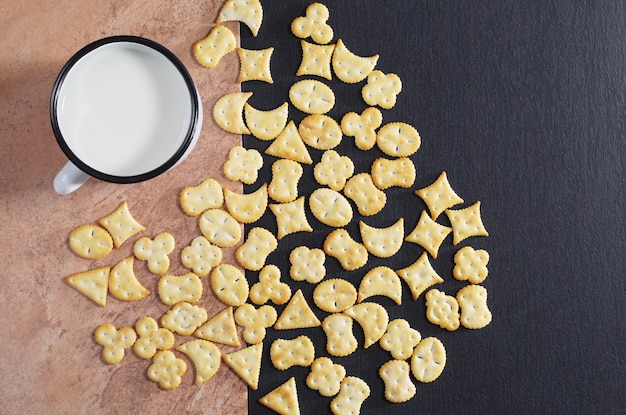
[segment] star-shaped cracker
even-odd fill
[[[453,244],[456,245],[465,239],[474,236],[487,236],[489,235],[482,222],[480,211],[480,201],[478,201],[466,208],[454,210],[448,209],[445,212],[449,219],[453,230]]]
[[[414,300],[418,298],[420,294],[430,287],[436,284],[443,283],[444,281],[437,273],[432,266],[428,258],[428,255],[425,251],[413,264],[405,268],[396,271],[399,276],[406,282],[410,289]]]
[[[135,219],[130,213],[127,202],[123,201],[115,211],[108,215],[98,220],[98,223],[110,233],[113,239],[114,246],[118,248],[127,240],[134,235],[146,229],[139,223]]]
[[[266,49],[254,50],[239,48],[237,50],[240,62],[240,69],[237,81],[239,83],[247,81],[261,81],[273,84],[270,61],[275,48],[271,47]]]
[[[276,218],[278,229],[277,234],[277,238],[280,239],[287,235],[298,232],[312,232],[313,229],[308,222],[305,211],[304,195],[292,202],[276,204],[270,204],[269,207],[274,214]]]
[[[440,224],[433,220],[424,210],[421,215],[415,228],[405,239],[408,242],[416,243],[426,249],[433,258],[437,258],[439,248],[445,238],[452,232],[451,228]]]
[[[455,193],[450,184],[447,177],[447,173],[444,171],[439,176],[431,185],[415,191],[415,194],[424,200],[431,214],[432,219],[437,219],[438,216],[447,209],[459,204],[463,203],[463,199]]]

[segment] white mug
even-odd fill
[[[77,190],[90,176],[113,183],[135,183],[153,178],[177,165],[187,157],[198,139],[202,123],[202,103],[191,76],[181,61],[169,50],[154,41],[134,36],[112,36],[89,44],[76,53],[63,67],[53,87],[50,107],[52,128],[59,145],[69,160],[54,179],[53,188],[60,194],[67,194]]]

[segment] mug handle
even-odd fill
[[[69,160],[58,173],[54,179],[53,184],[54,190],[61,195],[66,195],[76,190],[84,184],[88,180],[90,176],[78,168]]]

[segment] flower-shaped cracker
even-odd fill
[[[314,176],[317,182],[322,185],[326,185],[336,191],[341,191],[344,187],[347,180],[354,174],[354,165],[351,159],[346,156],[342,156],[334,150],[326,150],[323,154],[320,162],[315,165],[314,170]]]
[[[176,357],[173,352],[166,350],[158,353],[154,356],[152,365],[148,368],[147,373],[149,379],[159,383],[160,387],[166,390],[171,390],[176,388],[180,385],[182,375],[186,372],[187,366],[184,360]]]
[[[137,258],[141,260],[146,260],[150,271],[155,274],[164,274],[169,267],[170,262],[168,256],[173,250],[175,246],[175,242],[174,237],[170,234],[165,232],[159,234],[152,240],[147,237],[143,237],[136,241],[134,248],[134,253]]]
[[[244,304],[238,307],[234,315],[236,323],[245,328],[243,334],[245,341],[249,344],[256,344],[262,342],[266,334],[266,328],[271,327],[276,321],[277,317],[277,313],[273,306],[267,305],[262,306],[257,309],[252,304]]]
[[[383,349],[390,352],[394,359],[405,360],[411,357],[414,349],[421,340],[421,336],[418,331],[410,327],[409,323],[403,319],[395,319],[388,324],[387,331],[380,339],[380,344]]]
[[[367,76],[367,84],[362,89],[362,96],[365,102],[371,106],[378,106],[384,109],[390,109],[396,104],[397,95],[401,92],[402,86],[401,80],[395,73],[386,74],[379,70],[374,70]]]
[[[326,269],[324,265],[325,259],[325,253],[321,249],[315,248],[311,249],[305,246],[299,246],[290,253],[289,259],[291,264],[290,271],[291,278],[296,281],[306,281],[313,284],[317,283],[323,279],[326,274]]]
[[[345,368],[339,364],[334,364],[330,358],[326,357],[322,357],[315,359],[311,365],[311,371],[305,380],[308,387],[314,390],[318,390],[322,396],[329,397],[336,395],[339,391],[341,382],[346,374]]]
[[[291,24],[291,30],[294,35],[300,38],[306,38],[310,36],[316,43],[323,44],[329,43],[332,39],[334,34],[331,26],[326,23],[329,17],[329,11],[327,7],[320,3],[316,2],[309,5],[306,10],[305,16],[300,16],[294,19]]]
[[[222,253],[220,248],[210,243],[205,237],[199,236],[194,239],[190,245],[182,250],[181,256],[181,260],[184,266],[190,268],[194,273],[200,277],[204,277],[209,274],[212,268],[218,265],[221,261]]]
[[[156,354],[157,350],[166,350],[172,347],[175,339],[173,333],[167,329],[163,328],[159,328],[157,322],[152,318],[147,316],[140,318],[136,323],[135,328],[139,337],[135,343],[134,346],[135,353],[140,357],[146,359],[152,358]]]
[[[274,265],[266,265],[259,273],[259,282],[256,283],[251,287],[249,296],[251,301],[259,306],[271,300],[275,304],[279,305],[284,304],[288,301],[291,296],[291,289],[288,284],[280,282],[281,273],[278,267]]]
[[[229,153],[229,158],[224,165],[224,173],[228,179],[235,181],[240,181],[246,184],[252,184],[258,179],[258,172],[263,165],[263,158],[257,150],[253,149],[247,150],[241,146],[234,146]]]
[[[350,112],[344,115],[341,121],[341,128],[344,134],[355,138],[355,143],[358,148],[365,151],[372,149],[376,142],[376,129],[380,127],[382,123],[382,113],[375,107],[367,107],[360,115],[355,112]]]
[[[453,275],[455,279],[462,281],[468,281],[474,284],[478,284],[485,280],[488,274],[488,270],[487,266],[489,259],[489,255],[487,251],[483,250],[476,250],[469,245],[458,250],[454,257],[455,266],[453,270]]]
[[[110,323],[105,323],[97,327],[94,333],[94,338],[99,345],[103,346],[102,355],[103,360],[108,364],[116,364],[120,362],[124,356],[125,352],[125,349],[130,348],[136,342],[136,332],[130,327],[123,327],[117,330],[114,325]]]

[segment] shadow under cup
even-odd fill
[[[53,88],[50,107],[52,128],[59,145],[72,164],[88,177],[93,177],[113,183],[135,183],[153,178],[175,166],[188,155],[198,138],[202,121],[201,101],[190,74],[180,60],[164,46],[144,38],[132,36],[115,36],[102,39],[88,45],[79,51],[65,64],[57,78]]]

